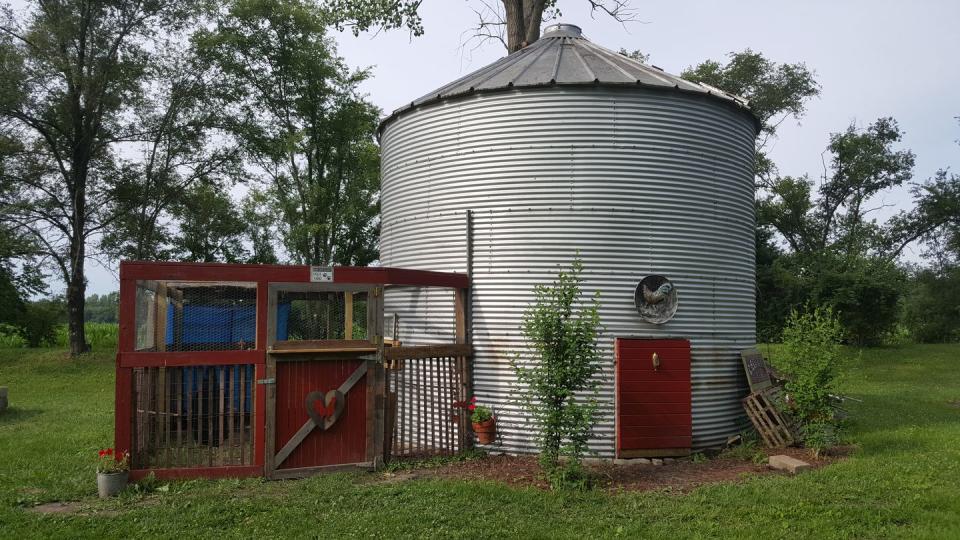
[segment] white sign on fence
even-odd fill
[[[332,282],[333,278],[334,270],[332,266],[310,266],[310,282]]]

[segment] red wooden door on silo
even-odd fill
[[[616,455],[621,458],[689,455],[692,441],[690,342],[685,339],[639,339],[617,338],[615,342],[616,370]]]

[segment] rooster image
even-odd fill
[[[664,283],[658,287],[655,291],[649,289],[646,284],[642,284],[642,290],[644,301],[649,305],[655,305],[660,303],[668,297],[673,289],[673,285],[670,283]]]

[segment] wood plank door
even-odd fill
[[[692,441],[690,342],[684,339],[634,339],[616,338],[615,343],[616,369],[616,455],[621,458],[689,455]]]
[[[270,283],[269,288],[266,375],[271,384],[266,398],[265,475],[271,478],[299,477],[338,467],[369,467],[376,464],[376,456],[382,455],[383,439],[383,388],[382,288],[363,285],[320,283]]]

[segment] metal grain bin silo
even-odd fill
[[[690,342],[688,412],[692,407],[692,449],[719,445],[744,426],[740,399],[747,393],[739,353],[755,344],[754,143],[759,124],[742,99],[707,86],[692,83],[593,44],[574,25],[555,25],[536,43],[447,85],[394,112],[381,124],[382,164],[382,219],[381,262],[388,266],[471,273],[473,286],[470,330],[475,349],[474,384],[478,398],[495,406],[505,452],[533,450],[529,426],[514,400],[510,360],[521,347],[520,321],[535,284],[549,282],[580,253],[585,266],[586,291],[600,290],[604,356],[604,416],[592,447],[605,457],[614,455],[619,393],[615,390],[615,338],[682,338]],[[392,288],[386,295],[386,314],[397,316],[398,338],[409,344],[449,341],[454,336],[450,297]],[[638,283],[647,276],[666,278],[674,287],[675,315],[662,325],[644,321],[634,303]]]

